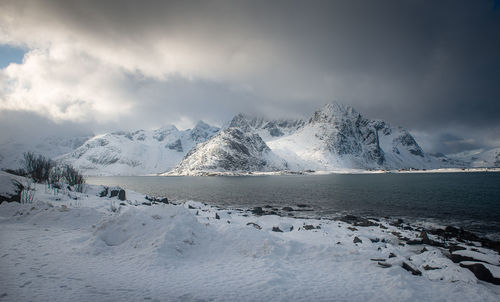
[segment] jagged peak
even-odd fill
[[[167,124],[167,125],[162,126],[159,128],[154,130],[154,132],[172,131],[179,131],[177,127],[175,125],[171,124]]]
[[[196,124],[194,128],[192,129],[207,129],[213,127],[211,126],[203,121],[204,120],[199,120]]]
[[[309,122],[331,122],[337,119],[353,118],[357,118],[361,116],[353,107],[335,101],[325,104],[323,107],[315,112]]]

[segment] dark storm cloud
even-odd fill
[[[59,39],[75,39],[85,46],[116,48],[118,58],[129,49],[129,54],[121,59],[127,78],[121,87],[134,101],[131,114],[124,114],[128,127],[152,127],[164,122],[190,123],[200,119],[220,123],[239,111],[283,115],[309,114],[323,104],[332,100],[350,104],[369,117],[380,118],[421,133],[434,134],[427,142],[433,151],[453,152],[498,142],[500,135],[491,129],[500,129],[500,12],[495,1],[134,1],[60,1],[13,3],[12,14],[33,19],[37,25],[58,34]],[[178,53],[186,62],[173,72],[168,65],[162,65],[162,55],[171,52],[169,41],[182,46]],[[104,62],[113,61],[108,50],[93,55]],[[119,121],[101,123],[101,128],[116,125]],[[45,38],[39,38],[25,43],[34,45]],[[457,138],[445,144],[447,135]]]

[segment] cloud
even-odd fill
[[[352,105],[369,117],[381,118],[420,133],[434,133],[445,128],[457,136],[477,134],[499,126],[500,66],[500,13],[492,9],[491,1],[444,1],[440,2],[388,1],[369,2],[363,1],[188,1],[7,1],[0,3],[0,43],[29,48],[21,64],[13,64],[0,71],[0,111],[30,111],[58,123],[73,122],[97,132],[113,128],[148,128],[171,122],[187,128],[200,119],[220,124],[239,111],[281,116],[307,115],[324,103],[335,100]],[[481,144],[498,140],[498,135],[483,134]]]

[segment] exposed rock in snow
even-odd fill
[[[286,169],[286,163],[273,154],[267,145],[257,133],[245,132],[238,128],[231,127],[221,130],[218,134],[208,141],[200,144],[190,151],[174,170],[171,171],[172,174],[193,175],[213,171],[276,171]]]
[[[110,133],[94,137],[75,150],[58,158],[59,161],[71,164],[87,175],[142,175],[159,173],[173,168],[183,158],[185,154],[197,144],[206,140],[218,132],[219,128],[210,126],[201,121],[192,129],[180,131],[173,125],[166,126],[152,131],[140,130],[133,132],[126,132],[122,131]]]
[[[240,129],[245,132],[253,132],[258,134],[266,141],[275,138],[290,134],[294,132],[305,124],[305,121],[301,119],[279,119],[275,120],[267,119],[263,117],[257,117],[239,113],[230,121],[229,127],[236,127]]]

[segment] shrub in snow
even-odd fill
[[[41,155],[36,155],[31,152],[26,152],[22,163],[27,176],[37,183],[47,183],[51,188],[60,189],[64,187],[63,183],[67,183],[70,187],[74,187],[75,191],[79,192],[83,192],[84,188],[85,180],[84,176],[80,172],[70,165],[58,165],[56,162]]]
[[[26,183],[23,186],[23,188],[20,194],[20,203],[23,204],[30,204],[33,202],[36,190],[34,185],[30,179],[27,179]]]
[[[84,179],[83,175],[80,174],[79,171],[74,168],[70,165],[65,165],[62,170],[62,175],[66,182],[71,186],[81,185],[85,183],[85,179]]]
[[[56,166],[55,162],[50,159],[48,159],[41,155],[37,155],[32,152],[27,152],[22,156],[24,157],[22,163],[23,167],[26,172],[28,177],[30,177],[34,181],[38,183],[48,182],[51,169]]]

